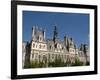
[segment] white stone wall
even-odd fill
[[[75,54],[76,52],[74,48],[69,48],[69,54]]]
[[[46,58],[46,59],[52,62],[57,58],[62,58],[60,59],[64,62],[67,62],[68,60],[72,62],[75,62],[75,56],[76,58],[75,54],[69,54],[56,52],[52,52],[48,51],[50,52],[47,51],[35,50],[34,50],[31,52],[31,56],[30,60],[33,61],[43,61],[44,60],[43,57],[44,55]]]
[[[45,43],[36,42],[32,42],[31,49],[38,50],[47,51],[47,44]]]

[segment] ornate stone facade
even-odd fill
[[[23,58],[23,64],[25,64],[29,63],[33,61],[41,62],[45,63],[52,62],[57,58],[60,58],[63,62],[67,62],[69,61],[70,63],[74,63],[77,58],[82,62],[85,64],[86,64],[87,60],[89,63],[89,49],[87,45],[85,44],[80,44],[82,45],[78,48],[76,44],[75,44],[73,39],[68,37],[65,35],[63,40],[60,40],[58,37],[57,27],[55,25],[53,33],[53,38],[51,39],[46,39],[46,31],[35,26],[35,27],[32,28],[32,39],[30,43],[26,43],[26,45],[24,41],[23,44],[23,53],[24,51]]]

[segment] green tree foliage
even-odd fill
[[[24,68],[37,68],[50,67],[60,67],[73,66],[83,66],[84,65],[83,62],[82,63],[79,59],[75,59],[75,62],[73,63],[70,62],[72,61],[68,61],[66,62],[62,61],[62,60],[59,56],[59,58],[56,57],[54,61],[50,61],[48,58],[48,62],[44,63],[44,62],[33,61],[29,63],[31,64],[25,64]],[[88,62],[87,64],[89,64]]]
[[[88,61],[87,60],[86,65],[90,65],[90,62]]]
[[[75,63],[72,63],[71,66],[83,66],[83,61],[82,63],[79,59],[75,59]]]

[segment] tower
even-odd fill
[[[45,37],[45,30],[41,28],[40,28],[37,26],[33,26],[32,31],[32,42],[31,49],[40,50],[47,50],[47,47]]]
[[[45,40],[45,29],[39,28],[37,26],[33,26],[32,29],[32,40],[35,41],[44,42]]]

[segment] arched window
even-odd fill
[[[51,46],[50,44],[50,48],[51,50]]]
[[[55,48],[57,48],[57,42],[55,45]]]
[[[32,58],[34,58],[34,54],[32,54]]]
[[[42,47],[45,48],[45,45]]]
[[[40,42],[42,40],[41,36],[40,38]]]
[[[41,48],[41,44],[40,43],[39,48]]]
[[[34,49],[35,45],[33,42],[33,47]]]

